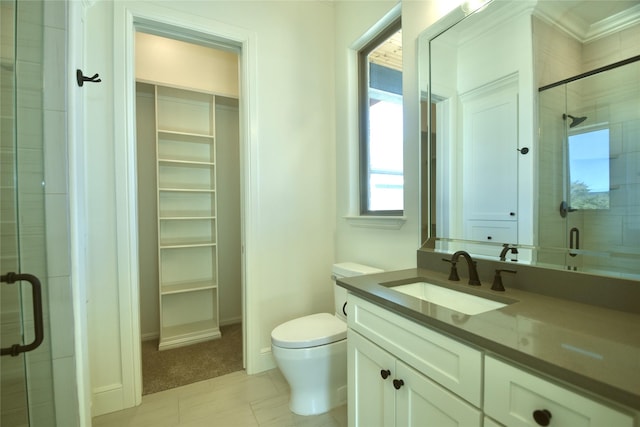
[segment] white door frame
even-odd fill
[[[113,74],[115,111],[124,111],[114,116],[114,139],[123,143],[115,143],[115,163],[124,167],[126,173],[116,173],[116,198],[119,300],[123,389],[122,397],[124,408],[140,404],[142,396],[141,341],[139,314],[139,296],[137,210],[135,102],[135,33],[137,27],[144,27],[186,41],[190,39],[225,45],[234,45],[240,47],[240,143],[242,242],[242,280],[243,360],[248,373],[255,373],[257,360],[252,356],[260,352],[250,346],[259,340],[251,339],[255,329],[252,315],[251,269],[255,216],[252,211],[258,186],[251,171],[257,171],[256,118],[255,86],[256,78],[256,35],[252,32],[199,16],[176,11],[150,2],[131,3],[124,1],[114,3],[114,63]]]

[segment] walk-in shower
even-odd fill
[[[557,248],[555,252],[539,253],[539,262],[564,266],[572,270],[593,271],[615,267],[620,273],[637,271],[637,257],[640,252],[640,228],[637,215],[639,205],[636,196],[640,191],[640,167],[637,160],[640,149],[640,86],[637,81],[640,74],[640,56],[544,87],[539,90],[539,121],[540,129],[538,179],[539,187],[539,216],[538,240],[540,248]]]

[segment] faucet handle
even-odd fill
[[[491,290],[503,292],[505,291],[505,289],[503,285],[501,274],[501,272],[505,272],[515,274],[518,272],[514,270],[502,269],[496,269],[494,279],[492,285]]]
[[[452,260],[444,258],[442,258],[442,260],[451,264],[451,268],[450,273],[448,280],[455,281],[459,281],[460,279],[457,271],[457,267],[456,265],[457,261]]]

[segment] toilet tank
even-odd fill
[[[332,280],[334,280],[334,301],[335,315],[346,321],[346,312],[347,290],[336,283],[336,278],[350,277],[383,272],[384,270],[369,266],[350,262],[345,262],[343,263],[338,263],[333,265],[332,270]]]

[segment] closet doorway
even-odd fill
[[[242,306],[241,214],[238,49],[229,46],[192,43],[138,31],[135,42],[137,179],[141,346],[143,395],[215,377],[243,369]]]

